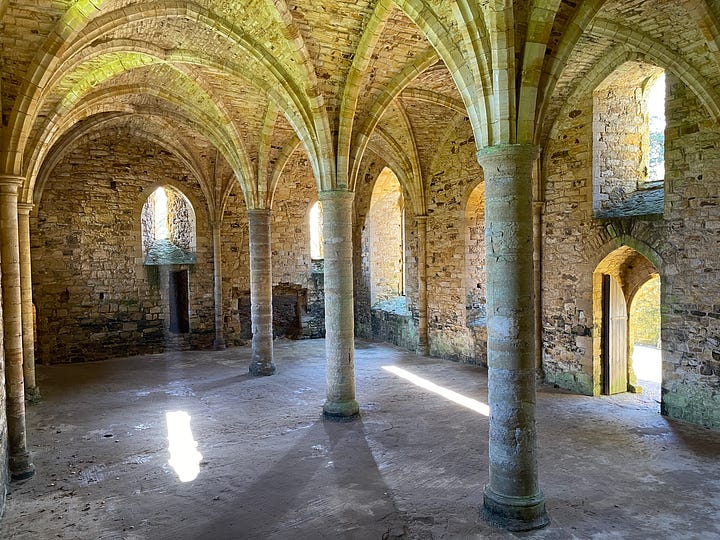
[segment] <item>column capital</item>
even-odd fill
[[[344,189],[339,189],[337,190],[330,190],[320,191],[318,194],[318,198],[321,202],[329,200],[348,200],[353,201],[355,193],[352,191]]]
[[[423,224],[427,222],[428,216],[425,214],[421,214],[423,215],[416,215],[415,218],[417,220],[418,224]]]
[[[535,162],[540,156],[540,147],[532,144],[499,144],[483,148],[477,151],[476,156],[479,163],[484,169],[489,169],[496,168],[498,173],[504,173],[505,169],[524,162],[529,165]],[[491,171],[486,170],[487,174]]]
[[[270,208],[248,208],[246,211],[248,215],[252,215],[250,214],[257,215],[269,214],[272,212]]]
[[[20,202],[19,201],[17,205],[18,207],[18,214],[21,215],[29,215],[35,205],[32,203]]]
[[[25,182],[25,178],[21,176],[11,175],[4,175],[0,174],[0,190],[5,193],[17,193],[18,188]]]

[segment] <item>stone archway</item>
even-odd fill
[[[632,359],[632,344],[628,338],[631,323],[628,315],[632,313],[630,307],[635,296],[644,284],[659,276],[659,270],[646,256],[626,245],[622,245],[604,257],[597,266],[593,274],[593,306],[594,320],[593,343],[593,382],[595,394],[608,394],[624,392],[640,392]]]

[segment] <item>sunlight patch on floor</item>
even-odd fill
[[[181,482],[189,482],[193,480],[198,476],[200,464],[202,456],[197,449],[198,443],[194,440],[190,425],[191,416],[185,411],[167,411],[166,416],[168,431],[169,448],[170,458],[168,463],[175,471]]]
[[[489,416],[490,410],[488,405],[443,387],[396,366],[382,366],[382,369],[402,378],[422,388],[435,393],[447,399],[481,414],[485,416]]]

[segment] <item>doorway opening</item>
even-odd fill
[[[183,270],[171,271],[169,274],[169,298],[170,320],[169,330],[173,333],[182,334],[189,333],[190,329],[189,320],[189,289],[188,270]]]
[[[658,269],[646,256],[627,246],[622,246],[605,257],[598,265],[593,276],[594,292],[593,296],[594,326],[594,393],[608,395],[627,392],[653,394],[647,396],[659,401],[661,362],[660,333],[660,279]]]

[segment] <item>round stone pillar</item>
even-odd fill
[[[5,367],[6,406],[8,433],[9,471],[12,480],[19,480],[31,477],[35,472],[27,449],[23,363],[22,308],[18,213],[18,189],[24,178],[12,176],[0,176],[0,269],[1,273]]]
[[[353,292],[352,237],[352,208],[354,193],[346,190],[320,192],[319,199],[322,203],[323,214],[325,317],[326,339],[326,386],[327,398],[322,409],[327,417],[352,417],[359,414],[359,407],[355,397],[354,354],[354,315]]]
[[[426,355],[429,354],[428,319],[427,308],[427,261],[426,257],[427,249],[427,215],[416,216],[417,230],[417,252],[418,296],[418,330],[419,340],[417,353]]]
[[[219,350],[225,349],[223,321],[222,271],[221,229],[221,223],[212,223],[213,253],[214,279],[214,324],[215,328],[214,349]]]
[[[532,167],[539,154],[538,147],[530,145],[499,145],[479,150],[478,160],[484,171],[485,191],[485,236],[487,273],[488,391],[490,410],[489,443],[489,484],[485,487],[482,516],[491,524],[514,531],[531,530],[549,524],[543,495],[539,488],[537,477],[535,412],[535,364],[532,177]]]
[[[35,370],[34,341],[35,336],[32,288],[31,257],[30,230],[30,215],[33,205],[28,203],[18,203],[18,222],[21,283],[22,321],[23,365],[25,399],[33,403],[40,399],[40,392],[36,383]]]
[[[252,209],[247,212],[249,224],[250,260],[251,323],[252,327],[252,357],[249,372],[254,375],[273,375],[276,370],[273,360],[272,296],[272,275],[271,252],[270,223],[271,213],[270,209]]]

